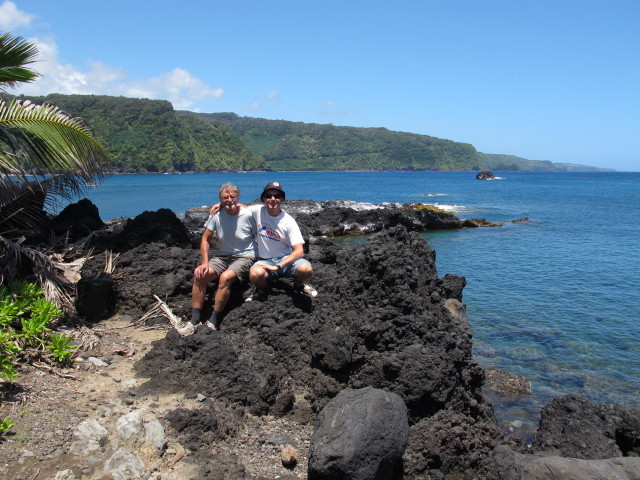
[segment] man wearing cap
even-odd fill
[[[218,330],[224,309],[230,297],[233,284],[247,280],[249,271],[255,260],[257,251],[255,242],[256,224],[252,214],[245,208],[241,208],[238,202],[240,191],[237,186],[226,183],[219,188],[220,209],[216,213],[211,215],[205,224],[200,246],[201,262],[194,270],[194,281],[192,289],[192,317],[190,322],[178,331],[183,335],[190,335],[201,322],[201,311],[206,295],[206,289],[209,282],[217,280],[218,286],[215,295],[212,315],[205,325],[212,330]],[[218,239],[219,255],[209,260],[210,242],[215,232]]]
[[[248,209],[252,214],[257,226],[257,236],[258,254],[260,258],[251,268],[249,274],[249,280],[256,288],[253,296],[248,301],[254,299],[263,300],[268,293],[270,280],[285,277],[290,277],[294,279],[294,286],[304,293],[312,297],[317,295],[316,289],[305,283],[312,275],[313,270],[310,262],[304,258],[303,246],[304,242],[300,229],[293,217],[281,209],[282,203],[285,199],[285,193],[281,185],[277,182],[270,182],[265,187],[260,197],[263,204],[249,206]]]

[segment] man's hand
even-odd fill
[[[266,264],[259,264],[259,266],[263,267],[264,270],[269,271],[277,271],[278,269],[278,267],[274,265]]]
[[[209,268],[208,264],[200,264],[195,268],[194,273],[194,277],[197,279],[201,279],[205,277],[208,274]]]
[[[217,203],[210,208],[209,214],[212,215],[216,214],[220,209],[221,208],[221,204],[219,203]],[[247,205],[241,203],[237,203],[237,205],[241,208],[247,208]]]

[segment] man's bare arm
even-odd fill
[[[217,213],[220,209],[220,203],[215,203],[210,209],[209,214],[212,215]],[[242,208],[246,208],[247,206],[247,205],[239,203],[237,205]]]

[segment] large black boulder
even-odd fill
[[[160,209],[152,212],[146,211],[132,219],[127,220],[122,233],[113,240],[113,246],[116,251],[126,251],[142,245],[154,242],[162,242],[169,246],[176,246],[187,247],[191,245],[190,236],[185,226],[170,209]]]
[[[311,439],[309,457],[308,480],[330,480],[341,478],[352,480],[386,480],[401,479],[403,475],[402,464],[402,456],[407,445],[409,432],[406,406],[398,395],[369,387],[357,390],[344,390],[325,406],[318,416]]]
[[[59,236],[67,235],[68,241],[73,242],[85,237],[96,231],[106,228],[106,224],[100,219],[99,211],[96,205],[89,200],[85,198],[64,208],[56,217],[52,219],[51,225],[54,233]]]

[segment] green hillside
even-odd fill
[[[119,173],[152,172],[213,172],[217,171],[288,170],[471,170],[578,171],[601,170],[593,167],[531,160],[509,155],[479,153],[472,145],[411,133],[391,131],[384,128],[360,128],[244,117],[231,113],[198,113],[174,110],[168,101],[92,95],[70,95],[52,94],[45,97],[28,97],[35,103],[50,102],[72,115],[84,118],[109,153],[112,161],[112,170]]]
[[[549,161],[529,160],[524,158],[511,155],[497,154],[487,154],[478,152],[480,163],[484,165],[486,169],[504,171],[565,171],[569,172],[606,171],[612,171],[614,170],[567,163],[553,163]]]
[[[273,170],[468,170],[481,168],[476,150],[472,145],[422,135],[392,131],[382,128],[339,127],[327,124],[314,124],[244,117],[240,117],[232,113],[202,113],[180,112],[213,122],[224,122],[250,146],[255,153],[261,155]]]
[[[262,170],[269,166],[223,123],[203,121],[195,117],[178,114],[168,101],[89,95],[68,95],[52,94],[45,97],[28,97],[35,103],[50,102],[72,115],[81,117],[90,125],[99,141],[104,145],[110,155],[113,172],[186,172],[190,171],[203,172],[231,170]]]

